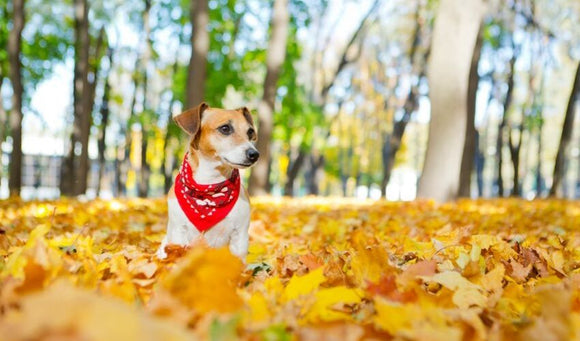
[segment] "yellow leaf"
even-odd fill
[[[505,275],[505,267],[500,263],[492,270],[485,274],[483,278],[481,283],[484,289],[488,291],[492,291],[496,292],[502,289],[503,284],[502,282]]]
[[[350,314],[347,312],[338,310],[342,307],[334,307],[337,305],[351,305],[360,303],[361,299],[363,296],[363,291],[359,289],[351,289],[344,286],[339,286],[325,289],[321,289],[314,294],[315,302],[308,310],[305,319],[311,322],[345,320],[351,320]]]
[[[454,292],[452,300],[459,308],[467,308],[473,305],[483,307],[487,304],[487,297],[481,293],[482,288],[479,286],[469,281],[456,271],[447,271],[445,272],[439,273],[431,277],[421,277],[427,281],[432,281],[440,284]]]
[[[303,276],[299,276],[293,275],[289,282],[285,288],[281,298],[281,302],[287,302],[291,300],[295,299],[303,295],[309,294],[318,289],[321,283],[323,283],[326,279],[323,273],[323,268],[319,268]]]
[[[481,249],[488,249],[492,246],[501,242],[502,240],[498,237],[494,235],[484,234],[480,234],[478,235],[472,235],[471,238],[471,243],[477,246]]]
[[[268,304],[263,294],[259,292],[255,292],[249,299],[246,303],[248,308],[249,320],[253,322],[262,322],[268,319],[270,315],[270,310],[269,312]]]
[[[362,232],[355,231],[352,236],[354,249],[351,261],[351,269],[355,280],[358,285],[363,285],[369,281],[375,283],[379,281],[385,271],[389,269],[388,260],[388,255],[384,248],[375,242],[372,237],[366,235]]]
[[[440,309],[431,305],[401,304],[390,302],[381,298],[375,299],[376,314],[373,321],[376,326],[394,336],[398,336],[401,339],[440,341],[458,341],[462,339],[462,332],[460,328],[449,326],[446,314]]]
[[[179,326],[166,321],[155,319],[115,299],[100,296],[93,292],[86,291],[76,288],[65,282],[58,282],[44,291],[29,295],[23,299],[19,310],[9,312],[0,323],[0,334],[3,340],[52,340],[67,339],[105,341],[112,340],[193,340],[193,335]]]
[[[229,249],[225,248],[216,249],[201,247],[196,247],[188,253],[185,257],[167,277],[162,279],[162,287],[167,290],[184,304],[202,313],[213,311],[224,312],[232,312],[241,308],[242,302],[236,291],[243,265],[239,259],[230,253]]]

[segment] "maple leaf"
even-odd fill
[[[168,291],[185,305],[193,308],[202,313],[213,311],[224,312],[232,312],[241,308],[242,301],[236,292],[236,288],[241,277],[242,265],[241,261],[226,248],[214,249],[202,247],[192,249],[176,266],[166,277],[161,279],[161,287]]]
[[[193,336],[184,329],[169,322],[155,319],[141,313],[117,300],[102,297],[93,292],[78,289],[65,282],[57,282],[45,290],[26,297],[20,302],[21,310],[9,312],[7,316],[0,321],[0,333],[5,341],[20,340],[44,339],[111,340],[115,339],[132,340],[150,339],[155,340],[191,340]]]
[[[319,268],[307,274],[302,276],[298,276],[294,275],[290,280],[286,286],[280,298],[282,302],[287,302],[294,299],[304,295],[309,294],[318,289],[321,283],[325,282],[325,279],[322,268]]]

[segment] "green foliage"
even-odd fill
[[[0,20],[0,77],[5,77],[8,73],[8,58],[7,47],[9,32],[9,20]],[[7,0],[0,0],[0,18],[8,18],[9,16],[7,5]]]
[[[324,123],[324,116],[321,108],[310,100],[309,95],[303,85],[299,84],[296,75],[296,64],[302,56],[302,49],[296,37],[297,30],[296,21],[292,19],[290,33],[288,39],[286,56],[279,81],[279,89],[278,94],[282,99],[281,111],[277,112],[274,118],[274,139],[282,141],[288,149],[293,142],[295,136],[300,138],[299,144],[300,148],[307,149],[311,148],[314,138],[314,128]]]
[[[262,73],[264,69],[266,55],[264,46],[254,46],[249,35],[253,32],[245,26],[244,17],[247,12],[247,1],[217,0],[210,3],[210,46],[208,56],[208,69],[206,85],[206,99],[211,103],[221,104],[228,85],[232,86],[246,98],[252,98],[257,96],[261,89]]]
[[[22,34],[22,51],[21,55],[23,83],[25,87],[24,105],[27,106],[36,86],[45,79],[50,77],[56,65],[66,58],[73,40],[70,28],[71,21],[70,13],[67,9],[68,3],[49,3],[39,0],[26,1],[25,8],[26,16],[24,30]],[[7,46],[10,29],[12,25],[11,20],[0,20],[0,66],[3,76],[7,77],[9,73]],[[11,9],[6,0],[2,0],[0,4],[0,18],[12,18]]]

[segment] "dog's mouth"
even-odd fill
[[[241,163],[236,163],[231,161],[224,157],[223,156],[223,160],[230,165],[235,168],[247,168],[253,165],[254,164],[253,162]]]

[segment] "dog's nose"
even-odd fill
[[[253,162],[257,161],[260,155],[258,151],[255,149],[249,149],[246,151],[246,155],[247,159]]]

